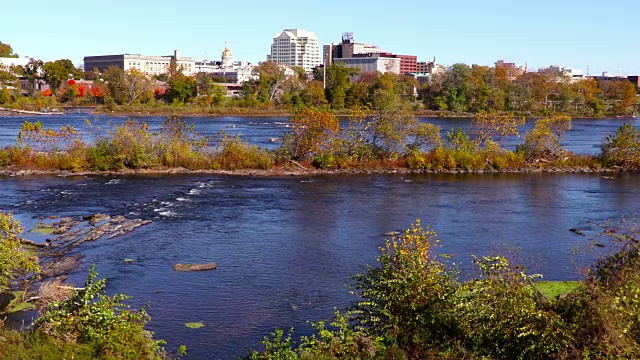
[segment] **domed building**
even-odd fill
[[[222,59],[221,66],[224,67],[229,67],[233,66],[232,52],[231,51],[228,46],[228,42],[227,40],[225,44],[225,48],[222,52]]]

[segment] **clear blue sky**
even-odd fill
[[[11,44],[18,54],[49,60],[68,58],[78,65],[86,55],[137,53],[148,55],[166,55],[178,48],[185,57],[218,59],[227,38],[235,59],[255,62],[264,60],[270,49],[272,37],[285,28],[302,28],[316,33],[321,43],[338,42],[343,32],[354,32],[356,41],[376,44],[388,51],[400,54],[415,54],[422,60],[435,58],[439,64],[448,65],[458,62],[489,65],[501,58],[534,68],[555,64],[586,70],[593,74],[607,70],[611,73],[640,73],[640,0],[538,0],[534,1],[500,0],[420,0],[398,1],[366,0],[281,1],[253,0],[230,1],[156,0],[152,1],[116,0],[95,2],[88,0],[34,0],[28,1],[4,0],[0,12],[0,41]]]

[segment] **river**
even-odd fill
[[[374,266],[379,247],[385,243],[383,233],[404,229],[418,218],[436,230],[442,242],[437,253],[454,255],[445,261],[458,263],[463,277],[471,276],[471,254],[484,255],[501,251],[549,280],[574,279],[592,258],[580,254],[590,240],[569,231],[570,227],[597,230],[595,223],[640,213],[640,173],[615,174],[612,180],[597,174],[533,173],[528,174],[478,174],[368,175],[264,178],[208,175],[83,176],[0,177],[0,210],[13,212],[26,228],[31,230],[41,216],[73,216],[97,213],[149,219],[154,222],[116,239],[85,243],[74,251],[87,255],[81,267],[70,275],[70,281],[81,286],[92,263],[107,282],[108,294],[125,293],[133,296],[132,305],[137,308],[149,302],[150,328],[174,350],[181,344],[187,345],[189,359],[232,359],[244,355],[275,327],[295,327],[298,335],[311,332],[307,320],[331,319],[334,307],[345,308],[353,298],[345,284],[368,264]],[[286,119],[234,118],[210,119],[188,118],[208,132],[223,129],[243,134],[250,142],[261,144],[285,131]],[[614,130],[623,122],[611,118],[574,126],[567,139],[567,147],[593,152],[586,139],[597,139]],[[171,270],[172,263],[216,262],[219,268],[213,272],[181,273]],[[16,135],[23,118],[0,118],[0,141],[5,144]],[[79,128],[86,114],[52,118],[35,118],[53,127],[76,121]],[[469,120],[439,120],[442,124],[464,126]],[[185,322],[204,322],[202,329],[188,329]],[[155,127],[162,118],[148,118]]]

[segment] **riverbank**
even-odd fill
[[[0,175],[13,177],[26,176],[57,176],[62,177],[85,176],[125,176],[148,175],[190,175],[195,174],[241,176],[270,177],[303,176],[346,175],[363,175],[416,174],[490,174],[513,173],[593,173],[610,174],[640,171],[640,169],[615,167],[607,168],[573,167],[561,167],[555,166],[533,167],[514,169],[492,169],[450,170],[443,169],[439,170],[415,169],[403,168],[369,169],[356,168],[348,169],[287,168],[277,168],[265,170],[256,169],[223,170],[205,169],[191,170],[184,168],[140,169],[126,169],[115,171],[83,171],[75,172],[66,170],[12,169],[0,169]]]
[[[0,107],[0,117],[18,116],[25,115],[64,115],[64,113],[60,111],[44,112],[38,111],[24,110],[20,109],[4,108]]]

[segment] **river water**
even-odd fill
[[[505,252],[522,264],[552,280],[579,278],[579,270],[593,258],[580,254],[590,240],[568,230],[573,227],[597,230],[595,223],[640,213],[640,175],[635,173],[616,174],[612,180],[596,174],[537,174],[475,174],[371,175],[257,178],[253,177],[201,175],[38,177],[0,177],[0,210],[13,212],[28,230],[43,216],[72,216],[102,213],[154,220],[151,224],[116,239],[85,243],[74,251],[87,255],[81,267],[70,275],[70,282],[81,285],[91,264],[108,281],[107,292],[132,294],[134,308],[150,303],[151,329],[173,349],[186,344],[190,359],[228,359],[243,356],[274,328],[296,327],[297,335],[310,333],[309,320],[331,319],[334,307],[345,308],[353,298],[345,284],[368,264],[373,265],[386,232],[404,229],[418,218],[438,231],[442,244],[436,252],[454,255],[445,261],[458,263],[463,277],[471,276],[471,256]],[[237,118],[207,119],[192,118],[197,128],[201,125],[209,132],[224,129],[243,134],[249,141],[261,145],[285,131],[286,119]],[[593,153],[592,143],[621,126],[620,119],[586,121],[568,134],[567,146]],[[5,144],[12,142],[25,118],[0,118],[0,140]],[[217,271],[179,274],[170,268],[175,263],[217,262]],[[52,118],[36,118],[53,127],[71,122],[80,128],[86,114]],[[447,125],[464,126],[468,120],[436,120]],[[187,329],[185,322],[204,322],[202,329]],[[154,127],[163,119],[148,118]]]

